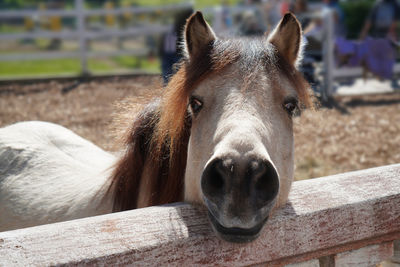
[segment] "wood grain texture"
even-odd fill
[[[394,254],[392,259],[391,259],[393,263],[397,263],[400,264],[400,240],[396,240],[394,243]]]
[[[320,267],[319,260],[317,259],[312,259],[314,260],[305,261],[305,262],[289,264],[284,267]]]
[[[249,244],[234,244],[225,242],[216,238],[210,227],[204,210],[184,203],[142,209],[23,229],[0,233],[0,266],[52,265],[57,264],[80,265],[123,265],[130,264],[139,266],[148,265],[208,265],[239,266],[256,264],[279,265],[300,262],[373,244],[400,239],[400,164],[309,180],[294,182],[288,204],[274,215],[267,223],[260,238]]]
[[[348,251],[341,253],[337,254],[334,258],[335,266],[348,267],[352,266],[367,267],[371,267],[375,266],[381,262],[388,259],[393,256],[393,242],[384,242],[386,243],[377,244],[364,247],[356,250]]]

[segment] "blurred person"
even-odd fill
[[[239,35],[246,36],[253,36],[262,35],[264,34],[264,30],[261,24],[261,22],[257,15],[252,11],[245,11],[242,16],[241,21],[239,28]]]
[[[307,45],[304,51],[303,59],[300,66],[300,69],[306,79],[314,90],[317,91],[318,82],[315,78],[315,70],[314,65],[316,58],[309,54],[309,50]],[[296,15],[297,18],[301,24],[303,29],[306,29],[312,21],[309,15],[308,4],[307,0],[292,0],[289,7],[289,11]],[[309,44],[312,40],[309,41],[306,37],[302,37],[305,38],[304,43]],[[311,46],[311,50],[316,48]]]
[[[238,35],[246,36],[250,36],[263,35],[267,31],[267,27],[266,18],[264,12],[263,4],[261,0],[247,0],[241,1],[238,5],[245,8],[240,13],[235,16],[235,21],[238,26],[236,30]]]
[[[334,28],[334,35],[337,39],[337,37],[345,37],[346,35],[345,19],[345,15],[343,10],[339,4],[339,0],[324,0],[324,5],[322,9],[319,13],[308,26],[304,30],[304,34],[307,36],[312,36],[319,41],[322,41],[324,37],[324,24],[327,17],[330,12],[333,12]]]
[[[313,13],[312,18],[308,21],[304,21],[303,35],[306,39],[306,49],[310,51],[323,51],[323,44],[327,37],[328,27],[331,27],[328,24],[328,18],[333,17],[333,35],[334,39],[344,38],[346,34],[345,19],[344,13],[337,0],[324,0],[324,4],[322,8],[318,11]],[[314,57],[319,60],[320,60],[323,55],[321,54],[315,54]],[[298,8],[302,9],[306,5],[303,3],[298,3]]]
[[[376,38],[388,38],[394,41],[398,40],[397,39],[396,32],[396,24],[400,19],[400,8],[396,0],[377,0],[367,18],[363,28],[360,35],[360,39],[365,39],[367,35]]]
[[[346,33],[345,20],[345,14],[339,3],[339,0],[325,0],[323,1],[325,5],[323,12],[324,17],[327,11],[332,11],[333,13],[334,22],[335,26],[334,31],[335,36],[337,37],[342,36],[340,37],[345,37]]]
[[[190,8],[179,12],[175,17],[174,24],[172,30],[163,36],[161,41],[160,50],[162,75],[164,84],[167,84],[170,78],[175,72],[174,65],[180,61],[183,55],[182,54],[183,52],[180,44],[183,43],[183,32],[186,21],[194,11]]]
[[[226,29],[230,29],[233,25],[232,19],[229,8],[229,2],[227,0],[223,0],[225,1],[222,1],[222,20],[224,25]]]
[[[303,29],[304,29],[308,26],[311,21],[310,17],[309,16],[308,5],[308,1],[306,0],[292,0],[289,7],[289,11],[296,15],[297,20],[298,19],[301,24]]]
[[[222,0],[220,8],[215,9],[214,12],[214,16],[212,24],[213,26],[214,32],[221,36],[228,36],[232,34],[233,25],[233,21],[231,12],[229,6],[229,1],[227,0]]]
[[[281,17],[288,12],[289,12],[290,6],[290,1],[288,0],[283,0],[282,2],[281,0],[280,11]]]
[[[265,4],[264,3],[263,11],[265,15],[266,19],[267,28],[270,29],[271,29],[276,25],[277,25],[281,18],[281,13],[280,15],[281,9],[281,0],[267,0]]]
[[[55,32],[60,32],[62,29],[62,21],[60,16],[50,16],[49,19],[49,27],[50,31]],[[56,10],[61,10],[65,8],[65,1],[55,0],[48,0],[45,5],[45,9]],[[48,50],[57,50],[61,48],[62,44],[62,40],[59,38],[55,38],[51,39],[50,43],[47,47]]]
[[[398,89],[400,87],[395,77],[393,77],[393,68],[396,58],[396,52],[393,46],[397,44],[396,26],[400,19],[400,7],[396,1],[397,0],[377,0],[367,18],[363,28],[360,34],[360,39],[369,45],[365,48],[367,55],[376,55],[376,57],[371,58],[367,58],[369,65],[369,69],[373,72],[379,74],[379,78],[387,78],[391,80],[392,87]]]

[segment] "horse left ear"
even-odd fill
[[[212,29],[205,20],[201,12],[198,11],[192,15],[187,21],[185,29],[185,34],[184,39],[186,51],[189,58],[192,58],[208,47],[215,39],[216,41],[216,36]]]
[[[283,57],[292,65],[297,66],[301,58],[301,52],[302,46],[301,42],[302,38],[302,33],[301,26],[295,16],[291,13],[286,13],[268,39],[269,42],[274,45],[281,55]]]

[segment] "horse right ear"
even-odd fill
[[[295,16],[291,13],[286,13],[268,39],[269,42],[274,45],[281,55],[286,59],[288,63],[292,65],[297,66],[302,56],[302,33],[301,26]]]
[[[187,57],[192,58],[208,47],[215,39],[216,41],[216,36],[212,29],[209,25],[205,20],[201,12],[198,11],[192,15],[187,21],[185,29],[184,41]]]

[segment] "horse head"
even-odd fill
[[[298,113],[301,106],[310,104],[306,83],[296,68],[301,56],[301,42],[302,38],[300,25],[292,14],[286,14],[269,37],[225,39],[218,39],[201,14],[197,12],[188,19],[184,34],[184,48],[186,56],[177,72],[166,87],[161,101],[142,117],[130,136],[128,143],[135,156],[125,157],[116,172],[124,173],[126,168],[135,168],[142,178],[129,183],[133,187],[137,187],[136,192],[139,196],[130,205],[125,205],[125,209],[182,200],[206,206],[211,224],[217,235],[225,240],[235,242],[248,242],[256,238],[270,215],[287,200],[294,173],[294,149],[292,117]],[[124,210],[124,198],[116,196],[118,207]],[[129,167],[134,157],[141,159],[139,166]],[[170,198],[159,199],[164,192],[169,192]],[[126,186],[122,183],[117,183],[117,187]],[[132,191],[125,198],[132,198]],[[147,136],[151,141],[146,142]]]
[[[189,95],[189,113],[192,119],[185,179],[185,201],[201,203],[207,207],[210,220],[215,232],[224,239],[230,241],[248,241],[256,238],[265,222],[273,210],[286,202],[293,178],[294,166],[294,148],[292,124],[292,116],[296,114],[301,99],[304,95],[304,83],[295,69],[301,47],[301,30],[299,24],[292,14],[285,15],[276,29],[269,38],[230,40],[218,40],[200,13],[196,13],[188,22],[186,29],[186,45],[189,61],[195,61],[208,56],[211,70],[208,78],[200,82]],[[224,64],[223,68],[213,65]],[[230,62],[220,63],[226,59]]]

